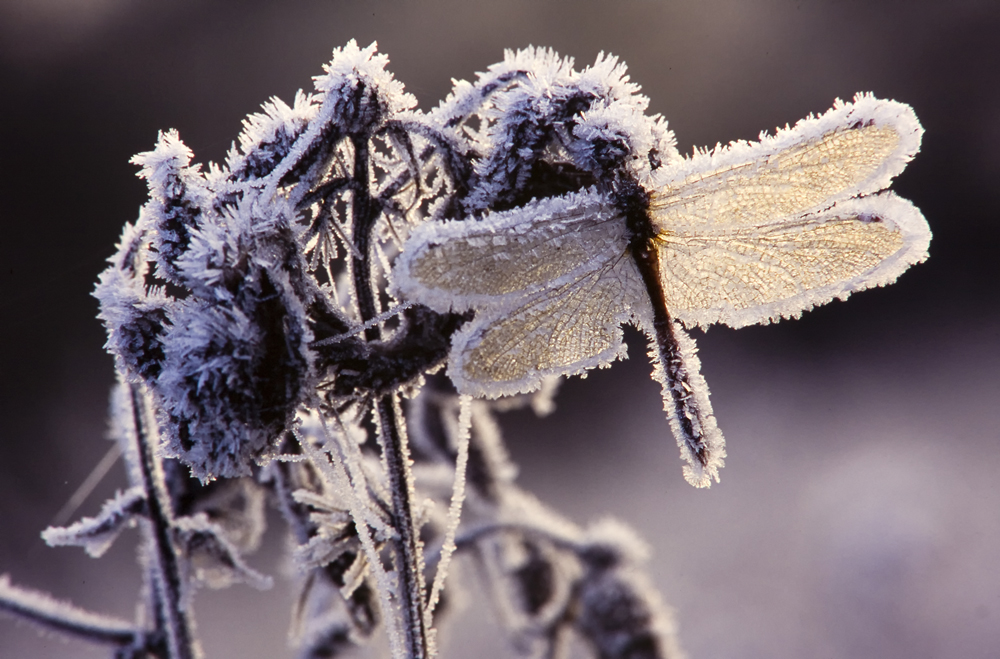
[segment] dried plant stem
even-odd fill
[[[428,655],[428,637],[424,614],[424,590],[421,548],[412,511],[412,501],[414,492],[409,465],[410,459],[406,435],[397,401],[394,395],[379,398],[377,408],[382,444],[391,493],[394,524],[398,534],[396,558],[399,577],[399,595],[408,655],[409,659],[425,659]]]
[[[376,399],[375,404],[382,450],[388,476],[394,526],[398,535],[395,557],[397,573],[399,577],[398,592],[402,629],[405,636],[407,659],[424,659],[429,656],[428,633],[424,616],[425,607],[421,549],[412,509],[414,490],[405,426],[396,396],[389,394]],[[380,315],[374,287],[375,278],[373,232],[382,210],[369,194],[369,151],[367,139],[352,139],[354,150],[354,179],[358,185],[352,200],[353,237],[362,258],[354,264],[353,281],[360,318],[366,324]],[[366,327],[364,338],[370,342],[382,338],[378,324]]]
[[[144,396],[139,385],[131,384],[130,389],[135,433],[133,437],[139,462],[139,471],[147,502],[149,561],[153,576],[154,596],[157,600],[157,625],[163,627],[170,659],[196,659],[200,654],[192,634],[193,625],[182,601],[182,581],[177,550],[171,538],[172,518],[172,507],[155,450],[156,432],[144,418]]]
[[[93,613],[66,602],[58,601],[46,593],[12,585],[6,575],[0,575],[0,612],[24,621],[32,623],[47,631],[85,640],[94,643],[113,645],[118,647],[139,646],[144,633],[127,621]]]
[[[459,408],[458,431],[453,489],[448,515],[448,522],[440,553],[440,557],[432,586],[427,608],[428,626],[432,623],[434,610],[438,603],[447,575],[451,559],[456,548],[455,538],[461,515],[462,506],[465,498],[466,474],[468,465],[472,419],[472,398],[467,396],[459,396]]]

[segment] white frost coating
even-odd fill
[[[556,410],[555,397],[562,383],[562,378],[558,376],[549,376],[544,378],[538,390],[530,399],[530,406],[535,415],[541,418],[551,414]]]
[[[653,365],[652,378],[661,385],[663,404],[673,434],[679,446],[681,458],[688,463],[683,468],[683,475],[691,485],[701,488],[711,487],[712,481],[719,482],[719,469],[723,468],[726,455],[724,436],[718,426],[711,406],[708,386],[702,374],[695,341],[675,323],[674,333],[687,374],[690,395],[694,400],[693,407],[701,411],[701,433],[707,459],[704,465],[688,444],[677,415],[670,388],[672,384],[666,375],[655,344],[650,347],[649,355]]]
[[[283,135],[293,137],[314,119],[319,109],[316,96],[298,89],[292,107],[279,98],[273,97],[262,105],[263,113],[252,114],[243,120],[243,130],[238,138],[239,150],[233,145],[227,154],[226,165],[231,172],[242,169],[247,154],[253,153],[261,144],[272,142]]]
[[[451,559],[456,548],[455,537],[460,522],[462,506],[465,498],[466,474],[469,455],[469,448],[472,425],[472,408],[474,404],[470,396],[460,396],[457,441],[457,452],[452,493],[448,513],[448,521],[441,549],[440,559],[435,574],[428,603],[425,612],[427,628],[432,629],[433,615],[446,579]]]
[[[368,91],[378,96],[373,100],[385,106],[381,109],[391,116],[417,106],[416,97],[404,92],[404,86],[387,71],[388,57],[383,54],[376,54],[377,46],[374,42],[365,48],[358,48],[356,41],[351,40],[342,48],[334,49],[331,63],[324,65],[325,74],[314,77],[315,88],[323,95],[322,103],[307,131],[303,133],[281,163],[269,177],[264,198],[274,197],[281,180],[306,154],[330,124],[336,125],[342,117],[365,113],[354,107],[355,100],[352,95],[357,82],[368,82]]]
[[[18,619],[27,621],[37,625],[44,631],[54,631],[69,635],[76,635],[86,638],[98,638],[111,635],[133,635],[139,631],[132,623],[110,616],[90,612],[65,601],[58,600],[46,593],[35,590],[13,585],[8,574],[1,574],[0,579],[0,611],[18,615]]]
[[[339,468],[331,472],[336,478],[329,479],[329,484],[335,491],[339,499],[349,501],[352,518],[365,521],[363,525],[375,531],[378,540],[386,540],[393,537],[395,533],[391,525],[391,520],[386,517],[380,507],[380,503],[372,500],[372,496],[381,489],[375,479],[369,477],[357,444],[345,428],[340,428],[341,441],[333,439],[334,435],[328,427],[325,419],[310,411],[309,416],[304,419],[303,430],[309,429],[310,433],[321,440],[321,445],[329,454],[334,465]]]
[[[370,328],[379,325],[392,318],[402,313],[413,304],[408,302],[393,307],[387,311],[382,313],[363,324],[359,325],[347,332],[314,342],[310,344],[313,347],[328,345],[337,343],[350,337],[358,335]]]
[[[404,630],[400,629],[397,617],[388,613],[396,609],[393,599],[398,590],[394,578],[389,575],[383,566],[369,526],[369,519],[374,516],[369,513],[365,484],[348,475],[345,466],[346,462],[343,450],[343,443],[354,445],[354,442],[337,442],[332,439],[324,419],[316,413],[312,413],[303,420],[303,429],[308,427],[322,442],[325,447],[322,451],[312,445],[311,441],[296,429],[292,429],[304,452],[320,471],[341,500],[347,501],[353,519],[365,522],[356,523],[355,527],[374,579],[380,604],[386,615],[385,625],[393,658],[405,656]],[[352,461],[356,470],[361,466]]]
[[[462,327],[453,337],[447,373],[461,393],[490,398],[535,391],[546,378],[579,374],[596,367],[604,367],[628,355],[621,330],[622,323],[638,323],[632,307],[622,301],[636,300],[636,306],[640,306],[641,283],[631,259],[620,258],[594,273],[506,304],[481,308],[474,319]],[[485,378],[479,373],[496,373]]]
[[[92,557],[97,558],[103,555],[123,530],[134,526],[137,518],[141,516],[144,507],[145,497],[141,487],[133,487],[123,492],[119,492],[104,504],[99,514],[95,517],[85,517],[67,527],[49,527],[42,532],[42,537],[49,546],[81,546]]]
[[[531,167],[521,167],[521,161],[538,156],[524,135],[542,136],[547,124],[556,135],[550,147],[557,160],[564,160],[604,181],[612,168],[625,167],[637,180],[644,180],[658,164],[679,159],[674,139],[661,116],[646,116],[648,100],[626,74],[626,66],[615,57],[601,53],[593,66],[575,72],[572,58],[560,58],[551,49],[530,48],[506,54],[504,63],[493,66],[474,83],[456,83],[455,93],[429,116],[470,143],[475,167],[477,178],[464,205],[476,214],[494,207],[495,201],[531,178]],[[468,118],[474,119],[472,127],[461,123]],[[616,151],[620,157],[616,162],[608,155]]]
[[[151,190],[164,190],[172,177],[188,168],[194,153],[180,139],[176,129],[159,132],[156,146],[153,151],[140,153],[133,157],[129,162],[140,166],[139,177],[148,181]],[[197,174],[200,170],[200,165],[196,165],[190,173]]]
[[[699,150],[693,156],[654,172],[645,186],[654,191],[672,185],[689,177],[756,161],[760,162],[796,146],[819,138],[829,132],[859,124],[892,128],[900,138],[897,147],[869,177],[825,200],[825,204],[818,204],[815,208],[820,208],[836,201],[884,189],[892,179],[900,173],[919,150],[923,130],[912,108],[908,105],[891,100],[878,99],[869,93],[858,93],[852,103],[845,103],[839,99],[835,100],[833,108],[820,116],[799,120],[793,128],[778,129],[773,136],[762,131],[758,142],[735,141],[725,146],[718,145],[710,151]],[[802,213],[815,209],[803,208]]]
[[[394,267],[392,293],[397,296],[412,297],[440,312],[469,310],[486,306],[514,305],[532,293],[569,283],[625,254],[627,243],[625,228],[617,212],[604,195],[594,189],[561,197],[533,201],[523,207],[509,211],[489,214],[484,218],[440,223],[424,223],[413,230]]]

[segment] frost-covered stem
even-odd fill
[[[375,404],[392,501],[392,513],[395,527],[399,536],[396,554],[397,571],[399,575],[399,598],[408,659],[423,659],[428,656],[427,630],[424,621],[424,602],[419,542],[412,512],[413,487],[405,432],[394,394],[377,397]],[[369,148],[367,137],[354,137],[352,141],[354,149],[354,180],[357,186],[352,197],[353,238],[362,258],[353,269],[353,280],[360,318],[363,323],[377,317],[379,313],[374,284],[375,277],[373,235],[380,209],[370,195]],[[379,325],[373,325],[364,331],[366,341],[377,341],[382,337]]]
[[[56,601],[46,594],[12,585],[6,576],[0,576],[0,611],[22,620],[33,623],[47,630],[93,642],[124,647],[129,646],[138,647],[144,644],[136,641],[144,634],[128,622],[105,616],[94,614],[68,603]]]
[[[412,512],[413,485],[409,477],[411,473],[409,451],[395,396],[388,395],[378,399],[377,408],[383,451],[388,473],[395,526],[399,536],[397,554],[397,569],[400,576],[399,590],[408,654],[411,659],[422,659],[428,656],[427,631],[424,615],[424,593],[419,542]]]
[[[155,452],[154,434],[149,432],[143,415],[144,403],[139,385],[131,384],[130,390],[135,433],[133,437],[139,462],[139,471],[142,480],[141,485],[146,496],[149,527],[149,541],[152,547],[150,559],[151,568],[154,572],[154,593],[157,598],[170,659],[194,659],[199,655],[191,631],[193,626],[182,604],[182,583],[177,552],[171,538],[172,518],[172,507]]]
[[[276,461],[273,465],[273,488],[277,507],[287,523],[296,540],[300,545],[308,542],[310,537],[309,530],[308,513],[304,511],[302,506],[294,500],[292,493],[293,489],[290,485],[291,475],[291,468],[287,463]],[[284,449],[290,449],[297,452],[298,446],[287,442]]]
[[[360,262],[353,268],[355,292],[357,296],[359,311],[362,322],[366,322],[380,315],[373,284],[374,266],[373,230],[380,211],[370,196],[369,173],[369,148],[367,138],[356,138],[352,140],[354,148],[354,179],[356,186],[352,198],[352,218],[354,242],[361,256]],[[376,341],[381,337],[378,325],[366,329],[364,334],[366,341]]]
[[[457,443],[457,453],[455,461],[455,475],[451,500],[448,515],[448,521],[432,586],[427,608],[428,625],[432,624],[434,610],[437,604],[446,579],[451,558],[456,547],[454,542],[461,516],[461,511],[465,496],[466,480],[471,436],[472,416],[472,398],[468,396],[459,396],[459,424]]]

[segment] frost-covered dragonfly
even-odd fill
[[[919,209],[885,189],[918,151],[923,130],[910,106],[861,94],[851,103],[836,102],[833,109],[750,143],[736,142],[672,162],[650,173],[645,180],[596,187],[463,221],[423,224],[412,232],[393,271],[398,294],[441,311],[475,309],[475,317],[454,336],[447,373],[461,393],[490,398],[535,390],[547,376],[578,374],[624,356],[621,323],[634,323],[653,339],[654,378],[662,384],[670,424],[687,462],[685,477],[702,488],[717,479],[725,454],[723,438],[716,425],[693,341],[682,327],[723,323],[735,327],[798,316],[805,310],[860,290],[893,282],[908,267],[925,259],[931,233]]]

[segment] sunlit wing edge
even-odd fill
[[[894,177],[901,173],[919,150],[923,131],[914,111],[909,105],[892,100],[880,99],[869,93],[858,93],[850,104],[836,99],[833,107],[824,114],[800,120],[792,128],[777,129],[772,136],[762,131],[757,142],[736,141],[726,145],[718,145],[710,151],[698,151],[682,161],[654,172],[646,184],[647,189],[655,190],[682,181],[695,174],[707,173],[776,155],[805,141],[816,138],[838,129],[845,129],[855,125],[891,126],[901,139],[896,148],[870,176],[860,183],[828,198],[824,205],[885,189]],[[801,209],[805,212],[815,209]]]

